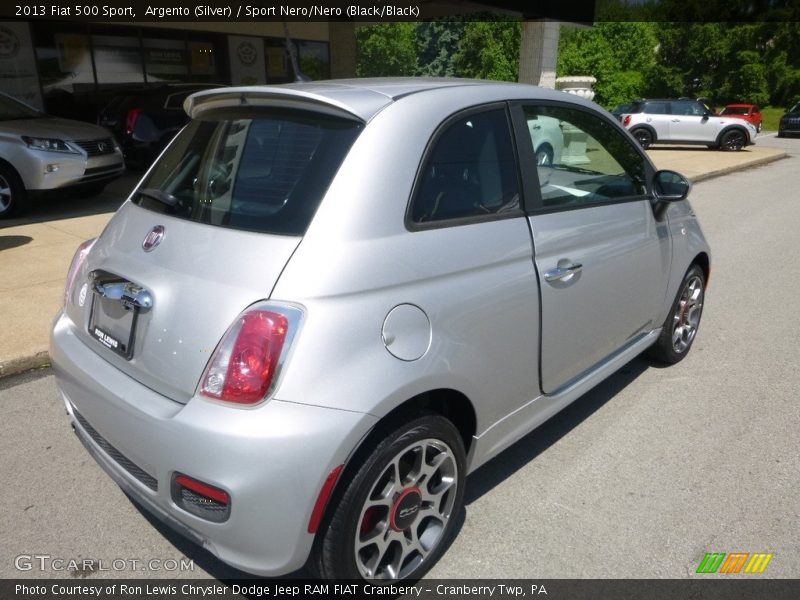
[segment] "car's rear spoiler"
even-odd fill
[[[247,86],[205,90],[189,96],[184,103],[184,110],[192,119],[209,110],[220,108],[237,107],[271,107],[305,109],[342,118],[364,122],[386,105],[393,101],[382,94],[375,94],[365,98],[363,94],[355,94],[353,90],[344,86],[340,87],[331,86],[324,89],[325,94],[288,87],[260,86]]]

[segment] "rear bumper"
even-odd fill
[[[334,410],[275,400],[252,409],[239,409],[195,397],[185,405],[173,401],[145,387],[109,364],[75,335],[74,324],[61,313],[54,323],[50,353],[60,391],[75,432],[98,463],[119,485],[159,519],[236,568],[260,575],[282,575],[304,566],[314,539],[307,531],[310,515],[325,478],[335,466],[346,462],[352,450],[375,423],[374,417],[360,413]],[[230,515],[223,523],[213,522],[184,511],[172,500],[171,482],[178,471],[224,490],[230,494]]]

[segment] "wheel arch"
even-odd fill
[[[691,264],[699,266],[702,269],[704,276],[706,288],[707,287],[711,272],[710,271],[710,258],[706,252],[700,252],[693,260]]]
[[[326,504],[319,529],[314,534],[315,540],[319,540],[323,531],[349,482],[356,474],[366,457],[386,434],[401,424],[412,420],[427,413],[441,416],[449,420],[457,429],[464,444],[465,453],[468,457],[473,437],[477,430],[477,416],[472,402],[461,392],[448,388],[437,388],[416,395],[402,402],[382,417],[358,443],[348,457]]]
[[[730,124],[721,130],[717,136],[715,143],[715,147],[720,147],[722,139],[726,134],[732,131],[737,130],[741,132],[745,137],[745,146],[746,146],[751,144],[749,135],[747,130],[744,126],[737,124]]]
[[[654,128],[647,124],[637,124],[633,126],[628,130],[633,136],[635,131],[643,129],[648,131],[651,135],[653,139],[653,142],[657,141],[658,137],[656,132]]]

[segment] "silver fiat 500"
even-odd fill
[[[679,173],[656,170],[636,141],[610,114],[576,96],[525,85],[442,79],[395,79],[317,82],[282,86],[215,89],[194,94],[184,104],[193,121],[174,139],[98,238],[80,246],[69,271],[63,309],[54,322],[50,353],[72,426],[90,453],[118,484],[157,516],[231,565],[258,575],[281,575],[306,565],[326,578],[402,579],[419,577],[437,560],[455,533],[455,516],[463,509],[464,477],[644,351],[660,362],[675,363],[686,356],[698,330],[710,266],[710,251],[687,198],[690,185]]]

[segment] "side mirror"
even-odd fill
[[[654,176],[652,189],[656,200],[664,203],[681,201],[687,198],[692,184],[682,175],[674,171],[668,170],[659,170]]]

